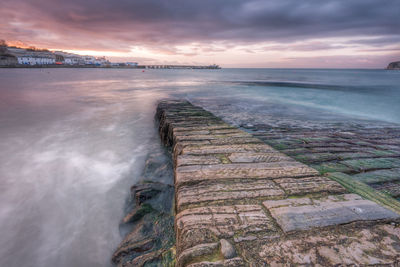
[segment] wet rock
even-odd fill
[[[151,213],[154,211],[155,211],[151,205],[146,203],[141,203],[143,204],[135,208],[124,217],[123,222],[124,223],[131,223],[136,221],[140,219],[147,214]]]
[[[137,206],[148,200],[156,196],[157,195],[165,189],[166,185],[160,183],[150,182],[152,183],[148,183],[132,186],[131,189],[131,193],[136,202]]]
[[[159,266],[161,267],[162,265],[160,262],[162,258],[162,251],[159,250],[144,254],[133,259],[133,260],[122,263],[117,266],[120,267],[142,267],[146,265],[148,266],[152,266],[156,267]]]
[[[151,208],[159,211],[169,213],[171,210],[171,205],[173,198],[173,186],[166,184],[155,182],[147,182],[145,183],[139,184],[131,187],[131,197],[134,202],[131,206],[131,210],[127,212],[127,217],[131,216],[142,210],[147,211]],[[141,208],[140,205],[145,204],[143,203],[147,204]],[[128,221],[124,219],[124,222],[127,223]]]
[[[131,229],[113,255],[112,261],[119,266],[163,266],[173,262],[167,254],[175,244],[173,225],[174,220],[172,208],[174,193],[173,186],[158,182],[146,181],[131,187],[131,196],[128,205],[126,215],[121,223],[121,229]],[[154,174],[153,179],[160,179],[165,176],[157,173],[160,169],[160,166],[166,166],[163,159],[151,160],[147,161],[144,175],[149,175]],[[173,178],[171,169],[166,175],[166,177],[169,172],[171,183]],[[158,158],[153,155],[149,158]]]
[[[137,253],[145,252],[153,248],[154,244],[154,239],[147,239],[139,241],[132,243],[128,243],[120,247],[113,255],[113,262],[118,262],[119,260],[118,259],[126,255]]]

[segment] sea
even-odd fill
[[[326,123],[359,123],[363,125],[400,125],[400,71],[347,69],[225,69],[218,70],[124,69],[87,69],[39,68],[35,69],[0,69],[0,265],[9,267],[34,266],[52,267],[111,266],[110,257],[124,236],[119,226],[129,194],[130,186],[140,181],[147,157],[155,151],[164,151],[159,139],[154,118],[157,102],[163,99],[186,99],[211,111],[231,123],[240,126],[244,123],[255,124],[261,121],[275,124],[316,126]]]

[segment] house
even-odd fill
[[[70,65],[84,65],[84,61],[81,57],[77,56],[65,56],[64,59],[64,63]]]
[[[15,65],[18,63],[17,58],[13,55],[11,55],[6,47],[0,47],[0,66],[6,66]]]
[[[48,55],[42,55],[38,54],[34,53],[36,54],[21,55],[17,55],[18,64],[29,65],[42,65],[55,64],[56,62],[56,60],[54,56],[50,54]]]
[[[84,56],[83,59],[84,60],[84,64],[89,65],[94,65],[96,60],[96,58],[92,56]]]
[[[6,54],[2,55],[0,55],[0,66],[5,66],[16,65],[18,62],[16,57],[12,55]]]

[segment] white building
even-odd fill
[[[31,65],[42,65],[55,64],[55,58],[49,56],[33,55],[19,55],[17,56],[18,64]]]
[[[97,59],[96,57],[94,64],[97,65],[101,66],[106,65],[111,63],[104,57],[98,57]]]
[[[103,66],[111,64],[105,57],[99,57],[97,58],[93,56],[81,56],[76,54],[59,51],[53,51],[55,52],[40,50],[28,49],[13,47],[8,48],[10,54],[16,57],[18,64],[27,65],[46,65],[50,64],[81,65],[90,65]]]
[[[42,65],[55,64],[56,61],[55,56],[52,52],[48,51],[33,51],[21,48],[12,47],[8,47],[7,50],[8,50],[10,54],[14,55],[17,59],[18,64],[31,65]]]
[[[84,59],[84,63],[87,65],[94,65],[96,60],[96,58],[92,56],[84,56],[83,59]]]
[[[82,65],[84,64],[84,60],[80,57],[76,56],[71,56],[65,57],[64,55],[64,63],[70,65]]]

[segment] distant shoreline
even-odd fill
[[[200,66],[178,65],[148,65],[126,66],[113,66],[107,65],[107,66],[85,65],[59,65],[48,64],[44,65],[0,65],[0,68],[31,68],[35,69],[48,68],[94,68],[117,69],[221,69],[221,67],[217,66],[218,65],[207,66]]]

